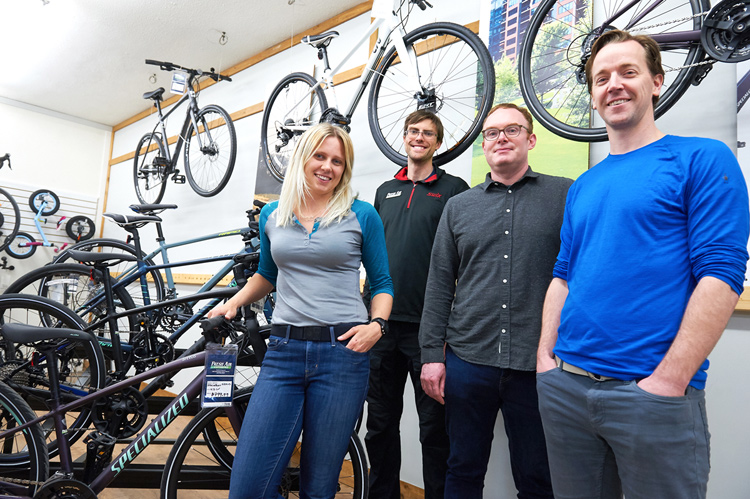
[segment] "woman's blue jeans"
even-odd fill
[[[302,438],[300,469],[300,497],[313,499],[332,498],[336,494],[339,475],[350,437],[363,407],[368,387],[369,353],[360,353],[347,349],[342,342],[318,342],[279,338],[272,335],[255,389],[251,397],[240,434],[232,471],[229,498],[234,499],[244,498],[261,499],[280,498],[279,485],[301,434]]]

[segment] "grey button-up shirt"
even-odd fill
[[[450,199],[440,221],[433,246],[420,332],[423,363],[444,362],[444,344],[448,344],[460,359],[476,364],[527,371],[535,370],[543,303],[560,245],[560,233],[567,191],[573,180],[536,173],[529,169],[519,181],[509,187],[493,180],[488,173],[485,182]]]

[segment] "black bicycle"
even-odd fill
[[[208,77],[216,81],[224,80],[231,81],[230,77],[211,71],[187,68],[168,62],[146,60],[146,64],[159,66],[163,71],[181,71],[187,75],[186,82],[187,92],[164,114],[161,105],[165,91],[163,87],[143,94],[143,98],[153,100],[158,114],[158,121],[153,131],[141,137],[135,152],[133,176],[137,196],[142,204],[158,204],[164,196],[167,178],[171,175],[175,183],[184,184],[186,179],[197,194],[206,197],[216,196],[227,184],[233,171],[237,149],[236,132],[229,113],[219,106],[211,104],[199,109],[197,99],[200,88],[198,82],[200,77]],[[189,102],[184,122],[173,152],[170,152],[166,129],[166,120],[182,103]],[[184,142],[184,155],[185,175],[181,175],[176,165]]]
[[[20,210],[14,198],[9,192],[0,187],[0,252],[8,247],[19,232],[20,224]],[[7,153],[0,157],[0,170],[7,161],[8,168],[11,168],[10,154]]]
[[[734,63],[750,59],[750,39],[747,28],[750,17],[750,0],[724,0],[712,8],[709,0],[632,0],[628,2],[613,0],[589,1],[543,0],[535,9],[524,40],[518,61],[519,79],[522,93],[530,111],[541,124],[559,136],[576,141],[591,142],[608,140],[603,120],[592,109],[584,69],[590,55],[592,45],[601,34],[614,29],[649,35],[659,43],[665,75],[665,80],[655,112],[657,118],[669,110],[682,96],[691,85],[699,85],[716,61]]]

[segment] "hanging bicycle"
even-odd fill
[[[369,125],[376,144],[387,158],[400,165],[406,164],[402,135],[404,117],[418,109],[432,110],[440,117],[445,127],[445,138],[433,159],[434,165],[442,165],[455,158],[470,146],[481,130],[482,123],[493,103],[495,82],[494,67],[487,46],[470,30],[455,23],[441,22],[427,24],[407,33],[404,28],[414,4],[424,10],[430,4],[423,0],[374,0],[372,8],[373,23],[334,70],[329,65],[327,47],[338,34],[334,31],[303,38],[302,42],[315,48],[323,65],[323,73],[317,80],[306,73],[292,73],[280,81],[266,101],[261,127],[261,141],[262,155],[271,174],[281,182],[298,138],[311,126],[319,122],[328,122],[348,128],[353,114],[371,80],[370,94],[368,99]],[[350,58],[381,27],[380,36],[357,83],[357,89],[348,107],[341,112],[336,101],[333,78]],[[404,5],[408,8],[405,16],[400,14]],[[333,99],[333,105],[329,107],[327,95]]]
[[[141,138],[135,152],[133,175],[137,197],[143,204],[155,204],[161,201],[165,192],[167,178],[171,175],[175,183],[184,185],[186,177],[193,191],[204,197],[216,196],[226,186],[234,168],[237,146],[235,129],[229,113],[219,106],[211,104],[199,109],[197,99],[200,88],[196,89],[199,77],[208,77],[216,81],[224,80],[231,81],[230,77],[214,72],[187,68],[168,62],[146,60],[146,64],[159,66],[163,71],[181,71],[187,74],[186,85],[187,91],[166,113],[162,112],[161,103],[165,91],[163,87],[143,94],[143,98],[153,100],[158,114],[158,121],[153,130]],[[172,153],[169,148],[166,129],[166,119],[184,102],[189,102],[184,122]],[[184,144],[185,176],[176,167],[181,148]]]
[[[660,44],[662,63],[666,71],[665,80],[655,112],[657,118],[669,110],[682,96],[691,84],[698,85],[717,61],[735,63],[750,59],[750,41],[746,28],[750,19],[750,0],[724,0],[712,8],[709,0],[634,0],[624,3],[617,0],[578,1],[562,0],[543,0],[535,9],[523,42],[518,63],[521,91],[530,111],[541,124],[556,134],[572,140],[590,142],[608,140],[604,124],[591,107],[584,68],[593,44],[602,33],[615,29],[649,35]]]
[[[20,226],[20,210],[14,198],[9,192],[0,187],[0,252],[9,246],[18,233]],[[10,155],[7,153],[0,157],[0,170],[4,165],[6,161],[8,164],[8,168],[11,168]]]

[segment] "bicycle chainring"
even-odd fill
[[[701,31],[701,44],[708,55],[719,61],[731,63],[737,63],[750,59],[750,0],[724,0],[712,8],[704,21]]]
[[[136,370],[136,375],[141,373],[174,360],[175,354],[175,349],[173,344],[166,335],[153,332],[148,335],[147,333],[140,333],[135,339],[133,343],[133,365]],[[151,345],[149,348],[149,335],[151,340]]]
[[[33,498],[38,499],[96,499],[97,495],[93,492],[89,486],[82,482],[71,478],[53,478],[44,483],[37,491]]]
[[[127,387],[122,391],[96,400],[92,406],[92,421],[96,429],[119,439],[135,435],[147,421],[148,409],[145,397],[134,387]]]
[[[167,332],[173,332],[184,324],[184,322],[191,318],[194,314],[192,308],[187,304],[182,304],[174,306],[161,308],[161,314],[159,318],[159,325]]]

